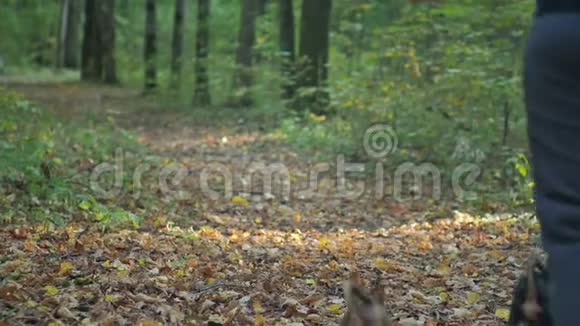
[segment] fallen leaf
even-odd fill
[[[236,204],[244,206],[248,206],[249,204],[248,200],[240,196],[234,196],[233,198],[232,196],[231,202],[234,204]]]
[[[48,285],[43,288],[47,294],[51,295],[55,295],[60,291],[57,288],[51,285]]]
[[[474,292],[469,292],[467,296],[469,305],[470,304],[473,304],[477,302],[479,300],[480,296],[479,294]]]
[[[497,308],[495,312],[495,316],[496,316],[506,321],[508,321],[510,316],[510,312],[508,309],[502,308]]]
[[[60,263],[60,267],[59,274],[62,275],[68,274],[74,267],[72,263],[67,261]]]

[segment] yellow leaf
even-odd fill
[[[36,252],[38,249],[38,248],[35,242],[30,240],[26,240],[24,243],[24,247],[26,251],[32,252]]]
[[[58,293],[58,289],[55,287],[51,285],[48,285],[43,288],[47,294],[52,295],[54,295]]]
[[[387,261],[383,258],[379,257],[374,260],[374,263],[376,267],[380,270],[384,272],[395,270],[400,270],[400,266],[395,263]]]
[[[187,275],[187,273],[182,269],[180,269],[176,271],[175,274],[176,277],[183,277]]]
[[[244,206],[250,205],[249,204],[248,200],[240,196],[233,196],[231,200],[232,203]]]
[[[441,300],[445,302],[449,301],[450,297],[450,295],[449,294],[445,292],[441,292],[439,295],[439,297]]]
[[[66,274],[74,268],[73,264],[71,262],[65,261],[60,264],[60,267],[59,274],[62,275]]]
[[[295,212],[292,216],[294,222],[296,223],[300,223],[302,218],[300,214],[301,213]]]
[[[265,325],[266,320],[265,319],[261,314],[257,314],[255,318],[255,322],[254,325],[257,326],[261,326]]]
[[[105,294],[104,301],[107,302],[113,302],[117,301],[117,297],[116,296],[111,294],[107,294],[106,296]]]
[[[317,245],[318,249],[322,249],[326,247],[328,244],[328,238],[326,236],[322,236],[319,241]]]
[[[469,292],[471,293],[468,293],[467,297],[469,304],[473,304],[479,300],[480,296],[479,294],[474,292]]]
[[[264,312],[264,309],[260,301],[256,300],[253,303],[253,307],[254,311],[258,314],[260,314]]]
[[[124,278],[122,277],[127,277],[129,274],[129,270],[120,270],[116,272],[117,276],[117,277]]]
[[[332,260],[328,262],[327,267],[331,270],[337,270],[339,267],[339,263],[334,260]]]
[[[341,313],[341,306],[337,304],[332,304],[328,306],[328,310],[330,310],[332,312],[339,314]]]
[[[256,224],[261,224],[262,223],[262,219],[260,217],[256,217],[258,218],[254,218],[256,219],[254,220]]]
[[[437,268],[437,272],[441,274],[448,274],[450,269],[449,266],[449,260],[446,258],[444,258],[440,263]]]
[[[507,321],[509,320],[510,312],[508,309],[502,308],[498,308],[497,310],[496,308],[495,315],[498,317]]]

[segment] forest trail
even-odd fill
[[[400,202],[388,197],[376,199],[372,193],[354,199],[337,196],[336,178],[330,174],[320,178],[316,191],[306,193],[312,171],[321,168],[293,151],[274,135],[256,131],[238,120],[222,126],[196,122],[188,115],[164,109],[159,102],[130,91],[74,84],[15,84],[10,86],[34,101],[68,119],[83,118],[88,112],[98,121],[114,121],[118,126],[136,132],[139,140],[164,161],[187,171],[180,188],[187,196],[181,200],[166,198],[167,193],[157,190],[159,205],[172,205],[169,214],[166,207],[147,213],[148,224],[136,230],[116,230],[104,234],[86,225],[72,225],[53,234],[40,235],[40,245],[3,231],[1,249],[27,268],[29,275],[11,284],[15,297],[25,292],[35,304],[15,306],[0,303],[0,310],[13,308],[20,320],[61,320],[71,322],[86,319],[115,322],[201,325],[211,319],[214,325],[334,325],[346,308],[340,284],[356,271],[368,282],[378,281],[386,287],[389,312],[402,325],[504,325],[512,288],[532,247],[530,232],[537,232],[537,225],[524,218],[505,216],[476,217],[449,209],[449,205],[426,200]],[[274,178],[272,194],[266,193],[249,171],[253,168],[280,171],[287,169],[291,188],[290,196],[284,198],[284,185]],[[216,195],[225,189],[210,174],[211,190],[201,187],[203,176],[218,168],[232,175],[231,196]]]

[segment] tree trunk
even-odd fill
[[[295,91],[294,69],[295,55],[295,28],[293,8],[292,0],[279,0],[279,44],[282,61],[282,74],[283,78],[282,97],[285,99],[290,99],[294,97]]]
[[[254,103],[251,89],[253,85],[252,61],[252,52],[255,40],[256,0],[241,0],[241,13],[240,26],[238,38],[238,47],[236,57],[236,61],[237,67],[234,78],[234,85],[236,97],[236,104],[247,107]]]
[[[64,56],[66,40],[68,35],[67,34],[70,12],[69,14],[70,8],[70,4],[71,0],[61,0],[60,7],[60,15],[58,37],[57,51],[57,55],[56,64],[57,68],[62,68],[64,65]]]
[[[327,66],[328,64],[329,42],[330,16],[332,0],[318,0],[314,1],[303,1],[301,14],[300,41],[300,69],[299,86],[304,87],[314,87],[319,89],[310,99],[305,99],[312,105],[314,105],[313,110],[317,112],[321,111],[323,106],[326,106],[328,101],[328,93],[320,89],[327,82],[328,72]]]
[[[263,16],[266,12],[268,1],[269,0],[257,0],[257,5],[256,12],[257,16]]]
[[[82,80],[109,83],[111,84],[119,82],[116,76],[116,70],[114,56],[115,33],[114,14],[114,0],[86,0],[85,5],[85,16],[84,33],[82,51],[81,76]]]
[[[178,88],[180,80],[181,70],[183,51],[184,27],[184,15],[186,10],[185,5],[185,0],[175,0],[174,25],[172,43],[172,60],[171,64],[172,78],[173,88]]]
[[[194,69],[195,75],[195,80],[193,102],[195,106],[208,106],[211,104],[211,100],[209,86],[208,63],[209,49],[209,38],[210,4],[210,0],[198,0],[197,31],[196,30],[195,59]]]
[[[100,25],[100,31],[102,42],[101,46],[103,67],[102,74],[102,79],[105,83],[114,84],[118,83],[118,79],[116,73],[116,65],[114,56],[115,42],[115,16],[114,12],[115,4],[115,0],[97,0],[101,6]]]
[[[145,79],[145,91],[151,91],[157,87],[157,81],[156,58],[157,54],[156,41],[157,36],[156,33],[156,5],[155,0],[146,0],[145,36],[144,49],[145,73],[144,75]]]
[[[73,68],[71,69],[79,68],[79,59],[80,41],[79,34],[81,20],[82,6],[82,0],[68,0],[69,7],[66,31],[66,40],[64,41],[63,54],[63,66],[67,68]]]
[[[101,74],[103,65],[102,60],[100,44],[101,42],[99,35],[97,20],[98,20],[99,10],[97,4],[98,0],[85,0],[85,21],[84,26],[81,65],[81,79],[87,81],[101,81]]]
[[[61,11],[60,16],[58,37],[56,66],[59,68],[65,67],[70,68],[78,68],[78,48],[79,44],[78,39],[78,24],[80,21],[79,16],[80,2],[69,0],[61,0]]]

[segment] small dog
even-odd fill
[[[529,260],[526,271],[519,279],[513,292],[512,301],[508,326],[553,326],[549,306],[549,276],[545,266],[534,254]],[[348,310],[341,322],[340,326],[392,326],[393,324],[386,310],[384,303],[384,290],[380,288],[370,292],[360,284],[362,283],[355,274],[352,278],[344,283],[343,287]]]
[[[532,255],[529,260],[526,272],[520,278],[513,292],[512,301],[509,320],[507,326],[552,326],[553,324],[549,308],[549,276],[545,266],[536,255]]]
[[[386,310],[384,303],[384,289],[379,287],[370,292],[362,286],[356,274],[343,284],[344,293],[347,306],[347,310],[340,324],[342,326],[392,326],[392,322]]]

